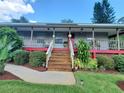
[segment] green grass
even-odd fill
[[[77,79],[78,84],[79,86],[79,82],[82,78],[84,81],[84,85],[82,86],[81,87],[83,91],[81,92],[84,93],[124,93],[116,84],[117,81],[120,80],[124,80],[124,75],[118,74],[114,75],[116,74],[105,74],[101,73],[103,74],[98,73],[88,72],[77,72],[76,74],[75,72],[75,76]]]
[[[89,72],[78,72],[74,73],[77,80],[77,84],[73,86],[56,85],[51,85],[39,84],[35,84],[27,83],[23,81],[14,81],[16,80],[10,81],[0,81],[0,93],[124,93],[121,89],[117,87],[115,83],[119,80],[124,80],[124,75],[119,74],[115,75],[107,74],[101,74]],[[84,80],[84,85],[80,85],[80,80],[84,79],[82,80]]]

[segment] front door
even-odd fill
[[[63,48],[64,47],[63,44],[63,38],[59,37],[56,37],[55,40],[55,48]]]
[[[68,44],[68,40],[67,33],[58,32],[60,33],[56,33],[55,36],[55,46],[53,47],[58,48],[65,48],[65,43],[67,42]]]

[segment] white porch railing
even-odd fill
[[[69,39],[69,45],[70,55],[72,63],[72,70],[74,67],[74,51],[71,39]]]
[[[23,40],[24,46],[24,47],[28,47],[41,48],[48,48],[49,46],[49,42],[47,41],[42,42],[38,42],[38,39],[30,41],[32,40],[28,39],[27,40],[25,39]]]
[[[48,67],[48,63],[51,56],[52,51],[54,46],[54,39],[53,39],[50,44],[48,49],[46,53],[46,69]]]
[[[124,41],[120,41],[120,49],[124,49]]]
[[[117,40],[95,40],[95,49],[100,50],[118,50],[118,42]],[[120,44],[119,45],[120,45],[120,49],[124,49],[124,41],[120,40]],[[93,48],[93,44],[92,40],[88,41],[89,45],[90,44],[92,50]]]

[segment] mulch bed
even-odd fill
[[[124,81],[118,81],[117,83],[118,87],[124,91]]]
[[[33,67],[29,64],[26,64],[22,66],[35,70],[42,72],[48,70],[46,68],[41,66],[39,67]]]
[[[0,74],[0,80],[21,80],[21,79],[14,75],[10,73],[5,71],[3,74]]]

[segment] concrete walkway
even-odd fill
[[[41,72],[34,70],[21,66],[14,65],[10,64],[7,64],[5,68],[5,70],[15,75],[23,80],[27,82],[34,83],[38,83],[42,84],[40,83],[47,84],[56,84],[67,85],[71,85],[75,84],[75,80],[74,76],[72,72],[67,72],[51,71]]]

